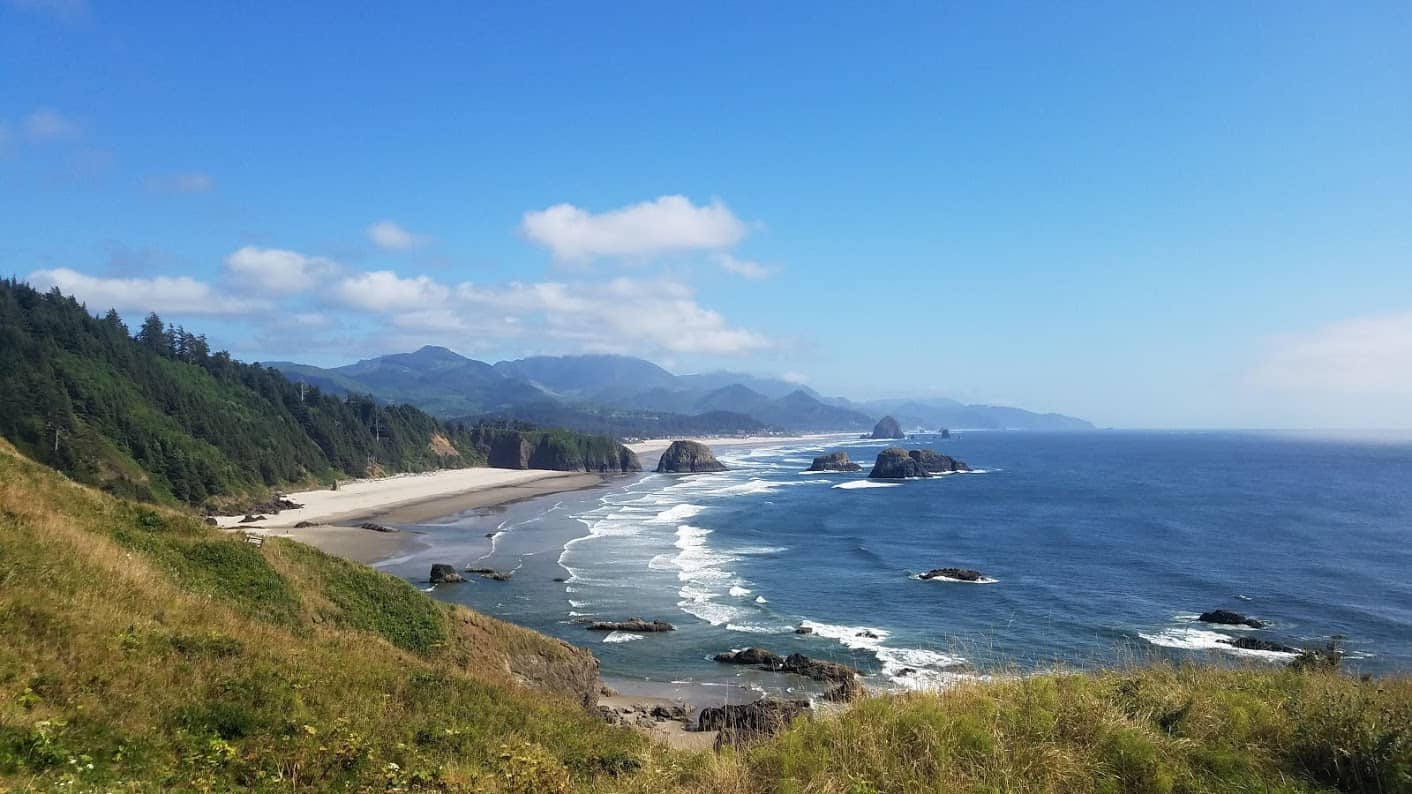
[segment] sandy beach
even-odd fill
[[[605,481],[603,475],[560,471],[469,468],[360,480],[340,484],[338,491],[325,489],[292,493],[287,498],[302,507],[268,515],[266,519],[242,524],[242,516],[221,516],[216,519],[220,527],[259,535],[285,537],[308,544],[335,555],[369,564],[413,551],[423,546],[416,532],[377,532],[357,526],[366,522],[390,525],[419,523],[475,509],[499,505],[548,494],[593,487]],[[304,522],[312,526],[295,526]]]
[[[751,436],[747,437],[733,436],[711,437],[702,436],[647,440],[626,444],[628,448],[638,455],[645,471],[649,471],[654,468],[661,453],[675,440],[688,440],[706,444],[714,449],[750,446],[761,446],[783,443],[797,443],[803,441],[817,441],[825,443],[858,438],[858,433],[818,433],[789,436]]]

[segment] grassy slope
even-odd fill
[[[22,459],[0,441],[0,685],[0,788],[50,790],[71,779],[76,790],[256,789],[381,790],[387,787],[536,792],[578,788],[600,792],[1225,791],[1412,791],[1412,683],[1266,668],[1152,667],[1084,675],[1042,676],[966,686],[939,694],[870,698],[840,713],[797,724],[783,736],[750,749],[716,755],[669,753],[586,716],[579,704],[516,688],[517,676],[563,682],[562,670],[582,670],[583,654],[526,630],[433,601],[400,581],[292,543],[272,541],[257,549],[177,515],[106,497]]]
[[[580,703],[515,686],[517,677],[557,679],[555,671],[596,672],[590,657],[541,635],[431,600],[402,581],[292,543],[272,540],[259,549],[180,515],[113,499],[26,461],[0,441],[0,784],[0,788],[49,790],[74,777],[79,789],[263,788],[366,789],[421,782],[515,788],[514,780],[532,779],[523,790],[549,790],[570,778],[580,782],[635,767],[642,740],[590,717]]]

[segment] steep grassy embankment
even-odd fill
[[[529,631],[432,600],[400,580],[290,542],[272,540],[259,548],[181,515],[115,499],[67,481],[0,444],[0,713],[0,788],[50,790],[69,782],[78,789],[228,789],[244,787],[315,790],[449,784],[537,792],[626,771],[637,766],[642,740],[590,717],[583,703],[596,697],[596,662],[590,654]],[[516,682],[538,683],[554,692],[529,691]]]

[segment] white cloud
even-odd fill
[[[215,181],[209,174],[199,171],[190,171],[152,177],[147,180],[147,188],[153,192],[172,193],[206,193],[215,189]]]
[[[302,292],[310,289],[334,276],[340,270],[335,262],[319,257],[312,257],[295,251],[279,249],[264,249],[252,246],[246,246],[230,254],[225,261],[226,273],[236,282],[244,287],[277,294]]]
[[[607,352],[658,351],[733,354],[769,347],[771,341],[756,332],[732,327],[721,314],[698,305],[689,287],[673,281],[620,278],[605,282],[518,282],[490,285],[469,283],[445,285],[425,276],[405,278],[390,271],[375,271],[344,278],[326,298],[332,303],[386,315],[390,324],[399,329],[463,335],[468,347],[479,347],[486,338],[516,339],[527,338],[559,343],[574,350]]]
[[[38,141],[77,138],[80,133],[79,125],[52,108],[40,108],[26,116],[23,120],[23,127],[28,137]]]
[[[1281,338],[1252,374],[1255,384],[1289,392],[1371,398],[1412,397],[1412,312],[1355,318],[1328,325],[1310,333]]]
[[[256,313],[270,308],[269,302],[232,297],[215,289],[211,285],[186,276],[173,277],[161,276],[150,278],[107,278],[91,276],[65,268],[34,271],[27,280],[39,289],[55,287],[87,304],[91,310],[102,311],[111,308],[124,312],[150,312],[196,315],[232,315]]]
[[[583,262],[602,257],[643,258],[676,251],[721,249],[735,245],[748,234],[748,226],[719,200],[699,207],[682,195],[671,195],[596,215],[567,203],[524,214],[520,231],[531,241],[550,250],[558,261]]]
[[[450,289],[425,276],[402,278],[392,271],[373,271],[346,278],[337,284],[328,297],[333,301],[350,307],[385,313],[434,309],[443,305],[451,293]]]
[[[806,374],[794,371],[787,371],[779,377],[786,382],[799,385],[804,385],[808,383],[810,379]]]
[[[396,223],[388,220],[372,223],[366,230],[369,238],[375,245],[386,250],[409,250],[425,244],[428,238],[412,233]]]
[[[723,270],[747,279],[756,280],[767,278],[771,275],[773,269],[757,262],[739,259],[729,253],[720,253],[716,259],[717,263]]]

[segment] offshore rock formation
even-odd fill
[[[716,459],[708,446],[697,442],[687,441],[674,441],[662,455],[655,471],[661,473],[694,473],[724,471],[728,469]]]
[[[869,474],[869,478],[884,479],[923,478],[931,476],[925,469],[918,460],[911,457],[906,450],[898,447],[889,447],[878,454],[874,467]]]
[[[433,564],[430,571],[429,580],[431,584],[453,583],[457,583],[465,581],[463,576],[457,572],[454,566],[449,564]]]
[[[858,464],[851,461],[847,452],[834,452],[821,456],[815,457],[808,471],[842,471],[847,472],[860,471],[862,467]]]
[[[945,455],[939,454],[931,450],[919,449],[909,451],[908,455],[918,462],[928,474],[936,474],[971,470],[965,463]]]
[[[983,578],[983,574],[975,569],[947,568],[934,569],[920,575],[920,579],[927,580],[941,578],[970,582],[977,582]]]
[[[886,479],[923,478],[936,474],[955,472],[970,471],[970,467],[962,461],[924,449],[908,451],[898,447],[890,447],[879,453],[874,468],[869,474],[869,478]]]
[[[896,419],[891,416],[886,416],[877,422],[871,434],[870,438],[875,439],[902,439],[906,437],[899,424]]]
[[[1238,613],[1222,609],[1202,613],[1197,621],[1225,625],[1243,625],[1257,629],[1264,628],[1265,624],[1258,619],[1250,618]]]
[[[673,631],[675,627],[671,624],[660,620],[646,621],[640,618],[635,617],[625,621],[618,622],[604,621],[592,622],[587,628],[592,631],[621,631],[639,633],[649,633]]]

